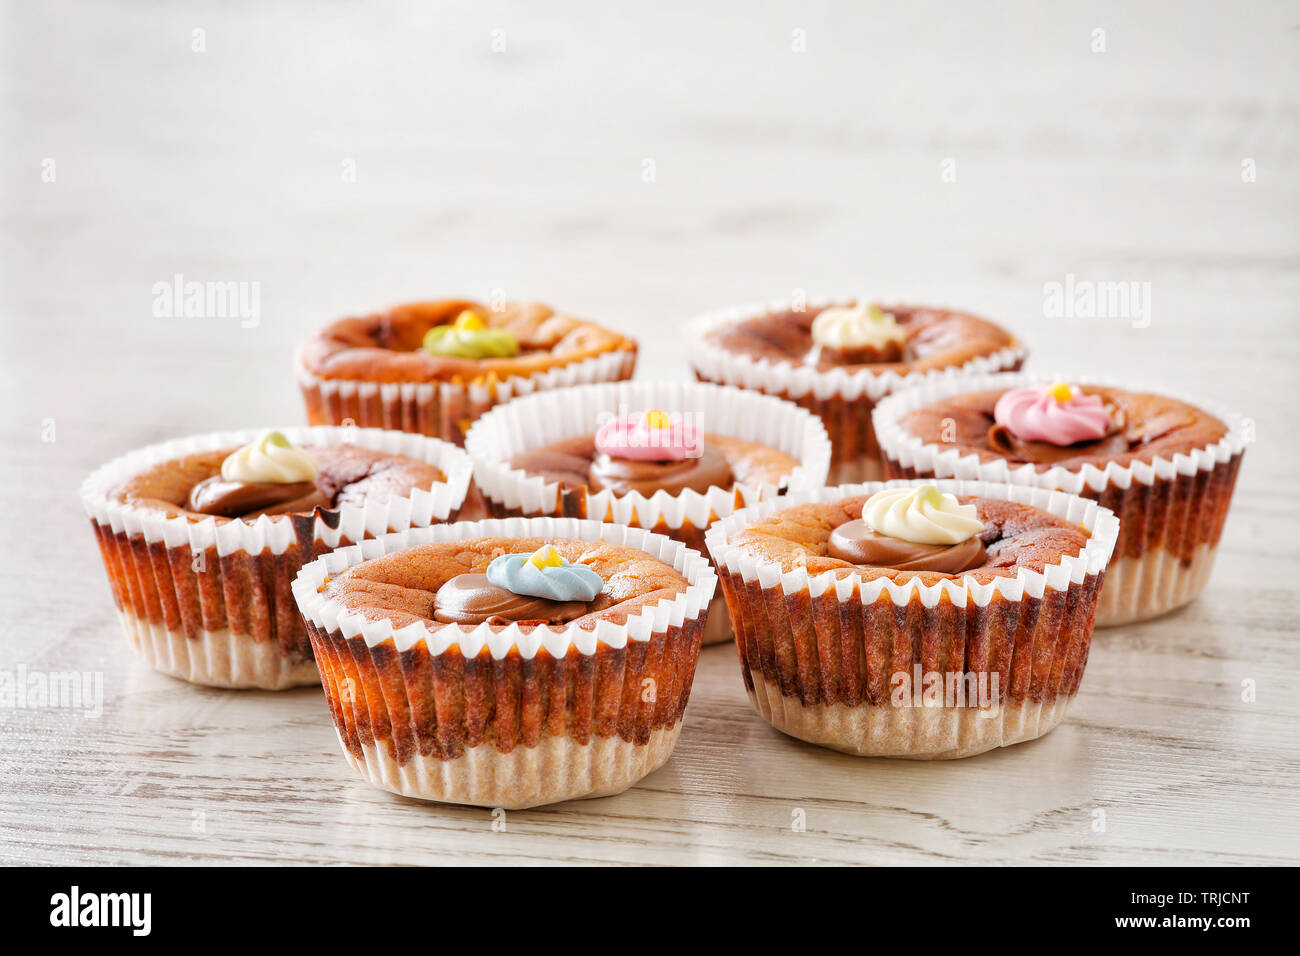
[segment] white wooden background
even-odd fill
[[[13,2],[0,19],[3,165],[0,516],[0,670],[101,671],[106,702],[99,720],[56,709],[0,709],[0,862],[231,862],[1296,863],[1300,667],[1297,663],[1296,371],[1300,350],[1300,119],[1297,3],[654,3],[570,3],[565,17],[531,4]],[[485,810],[422,805],[370,789],[343,764],[318,691],[271,694],[206,691],[153,674],[131,657],[75,489],[92,467],[130,448],[188,432],[301,421],[289,355],[307,330],[342,314],[424,296],[489,294],[548,300],[639,336],[642,377],[687,374],[677,324],[696,310],[794,293],[896,294],[983,311],[1016,329],[1034,348],[1032,365],[1180,388],[1241,409],[1257,421],[1215,572],[1203,600],[1160,621],[1097,634],[1082,692],[1067,723],[1044,740],[954,764],[856,760],[781,737],[749,708],[731,645],[704,652],[682,739],[670,764],[624,796],[511,814],[499,833]],[[1043,284],[1077,279],[1151,283],[1152,324],[1044,318]],[[174,276],[261,283],[261,320],[155,318],[152,286]]]

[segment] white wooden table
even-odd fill
[[[566,24],[524,3],[475,6],[248,4],[224,10],[129,3],[4,4],[2,284],[0,550],[1,671],[102,673],[103,715],[47,708],[0,708],[0,863],[654,862],[659,863],[1283,863],[1300,859],[1300,666],[1297,662],[1296,368],[1300,353],[1300,114],[1293,4],[1188,12],[1174,2],[1098,13],[1092,5],[818,7],[654,5],[632,15],[582,3]],[[677,324],[699,309],[796,293],[900,295],[982,311],[1010,325],[1033,346],[1031,365],[1191,391],[1254,416],[1260,440],[1247,454],[1215,572],[1203,599],[1161,621],[1097,633],[1081,694],[1066,724],[1043,740],[953,764],[852,759],[781,737],[749,708],[730,644],[704,652],[683,734],[670,764],[622,796],[511,814],[500,833],[485,810],[425,805],[369,789],[342,761],[319,691],[240,693],[200,689],[151,673],[129,653],[75,489],[92,467],[133,447],[195,431],[302,421],[289,356],[307,331],[341,314],[425,296],[499,291],[559,304],[639,336],[642,377],[687,375]],[[1075,279],[1151,283],[1151,323],[1045,317],[1044,283]],[[261,283],[259,320],[155,316],[153,287],[178,273],[192,280]]]

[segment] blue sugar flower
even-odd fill
[[[532,554],[517,553],[499,556],[490,563],[486,571],[488,581],[515,594],[542,598],[559,602],[591,601],[602,591],[604,582],[600,575],[587,566],[566,561],[548,544]]]

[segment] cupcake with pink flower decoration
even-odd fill
[[[580,386],[535,394],[495,408],[477,421],[466,437],[466,448],[474,462],[476,482],[493,517],[553,516],[586,518],[644,528],[669,536],[704,554],[704,534],[710,524],[740,508],[791,489],[820,487],[825,482],[832,449],[824,427],[816,416],[790,402],[757,393],[709,384],[676,382],[637,382]],[[727,613],[721,606],[709,615],[703,643],[717,643],[732,636]]]
[[[1095,500],[1120,517],[1121,527],[1097,610],[1097,625],[1108,626],[1155,617],[1191,601],[1202,591],[1210,575],[1244,450],[1251,437],[1249,421],[1215,405],[1150,391],[1074,378],[1044,378],[1023,374],[999,374],[929,384],[891,397],[877,406],[874,420],[888,477],[959,478],[1013,483],[1062,491]]]

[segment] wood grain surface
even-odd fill
[[[0,863],[33,863],[1280,864],[1300,860],[1300,666],[1297,654],[1296,374],[1300,363],[1300,69],[1296,4],[749,4],[568,5],[565,17],[529,4],[151,4],[112,2],[3,3],[0,390],[0,603],[5,623],[0,672],[84,671],[102,676],[103,714],[37,707],[0,707]],[[290,357],[306,332],[339,315],[420,297],[494,294],[551,301],[639,337],[641,378],[687,376],[679,323],[704,308],[799,294],[862,294],[959,305],[1004,321],[1032,347],[1030,366],[1182,390],[1251,415],[1259,438],[1247,453],[1215,571],[1203,598],[1162,620],[1097,633],[1081,693],[1066,723],[1042,740],[956,763],[856,760],[786,738],[768,727],[745,700],[733,646],[705,650],[678,749],[665,767],[620,796],[510,814],[410,802],[367,787],[343,762],[319,690],[250,694],[200,689],[154,674],[133,658],[119,627],[76,487],[98,463],[148,443],[197,431],[301,422]],[[1150,318],[1055,319],[1044,313],[1045,284],[1067,279],[1147,283]],[[259,284],[257,319],[157,315],[154,287],[175,277]]]

